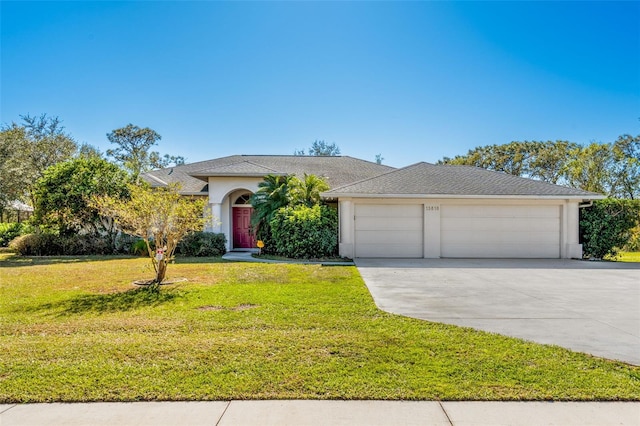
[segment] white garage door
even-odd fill
[[[559,206],[441,206],[441,257],[547,258],[560,258],[560,210]]]
[[[422,205],[385,205],[355,204],[355,257],[423,257],[423,224]]]

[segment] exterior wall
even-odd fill
[[[232,207],[232,203],[237,196],[247,192],[255,193],[258,188],[258,184],[264,180],[260,177],[209,177],[209,206],[214,217],[211,223],[205,229],[210,232],[223,233],[227,241],[227,250],[233,249]]]
[[[339,254],[343,257],[354,258],[355,254],[354,247],[355,232],[354,223],[354,216],[353,203],[352,199],[349,198],[345,199],[340,199],[338,204],[339,226]]]
[[[424,248],[423,252],[425,258],[441,258],[441,213],[443,205],[483,205],[506,206],[529,205],[533,204],[538,205],[558,206],[560,213],[559,258],[582,258],[582,247],[579,243],[579,219],[578,212],[579,200],[516,199],[481,199],[477,198],[457,199],[416,199],[362,198],[340,198],[339,203],[339,212],[340,230],[339,251],[341,256],[353,258],[355,254],[355,204],[422,204],[424,211],[424,224],[423,228],[424,236]]]

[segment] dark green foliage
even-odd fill
[[[124,233],[120,233],[115,240],[115,248],[114,252],[120,254],[126,254],[142,256],[147,256],[148,252],[145,241],[141,238]],[[152,247],[153,249],[156,247]]]
[[[46,256],[69,255],[101,255],[114,253],[113,246],[109,239],[90,235],[58,235],[51,233],[32,233],[17,237],[10,243],[10,247],[20,254],[28,256]]]
[[[593,202],[593,206],[580,210],[580,229],[583,246],[584,257],[602,258],[608,255],[613,255],[626,244],[631,236],[631,229],[638,225],[640,218],[640,200],[608,199]]]
[[[226,239],[224,234],[220,233],[194,232],[186,235],[178,244],[176,253],[185,256],[200,257],[223,256],[226,252]]]
[[[12,222],[14,223],[0,223],[0,247],[7,247],[11,241],[22,234],[23,229],[27,226],[22,223]]]
[[[99,214],[97,209],[89,206],[89,199],[94,196],[103,195],[126,198],[128,194],[127,184],[128,178],[125,172],[116,166],[98,157],[80,158],[57,164],[47,169],[42,177],[37,181],[34,192],[35,200],[33,222],[55,227],[60,233],[69,235],[74,233],[109,234],[114,238],[116,230],[115,223]]]
[[[258,231],[264,226],[272,220],[275,213],[279,208],[287,206],[291,203],[292,196],[291,191],[295,177],[289,176],[267,175],[262,182],[258,183],[258,190],[252,196],[250,202],[254,210],[251,221],[254,228]]]
[[[147,247],[147,243],[142,239],[138,238],[130,244],[130,254],[141,256],[148,256],[148,249],[155,250],[155,244],[153,240],[149,240],[149,247]]]
[[[337,256],[338,240],[338,224],[337,211],[327,206],[317,205],[310,207],[303,205],[280,208],[270,223],[272,232],[272,236],[276,254],[292,258],[304,258],[309,259]]]
[[[315,248],[306,254],[296,253],[292,255],[284,254],[291,251],[292,244],[279,241],[280,237],[290,239],[291,235],[276,235],[272,226],[273,221],[281,209],[302,206],[312,207],[321,204],[320,193],[329,189],[328,184],[321,178],[317,176],[304,174],[304,178],[300,179],[294,176],[284,176],[268,175],[259,185],[258,191],[252,196],[251,203],[254,209],[252,224],[256,232],[256,239],[264,242],[263,254],[276,254],[296,258],[316,258],[322,256],[316,253]],[[312,215],[298,217],[298,227],[305,217],[315,220]],[[318,247],[318,239],[308,243],[313,247]],[[332,240],[337,240],[337,217],[336,226]],[[305,225],[304,228],[311,229],[314,225]],[[289,249],[283,249],[286,244]]]

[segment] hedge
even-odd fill
[[[624,247],[631,238],[631,230],[638,225],[640,218],[640,200],[616,199],[609,199],[595,201],[591,207],[580,209],[580,231],[584,257],[601,259],[608,255],[614,256],[620,248]]]
[[[176,250],[176,254],[187,256],[201,257],[220,256],[224,255],[226,252],[226,238],[224,234],[218,233],[198,232],[194,232],[186,235],[178,244]]]
[[[336,256],[338,249],[338,219],[336,210],[325,205],[317,205],[310,207],[303,205],[279,208],[270,224],[272,241],[276,254],[291,258],[316,259]]]
[[[34,256],[80,255],[99,255],[112,254],[114,251],[113,245],[109,239],[93,236],[95,235],[81,235],[61,236],[51,233],[32,233],[17,237],[11,242],[9,246],[21,255]]]

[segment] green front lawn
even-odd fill
[[[0,253],[0,402],[273,399],[338,399],[607,400],[640,400],[640,368],[551,347],[473,330],[401,317],[381,312],[375,306],[355,267],[324,267],[316,265],[233,263],[184,259],[169,268],[169,278],[186,277],[190,281],[164,287],[159,294],[132,288],[131,281],[150,276],[147,260],[136,258],[24,258]]]

